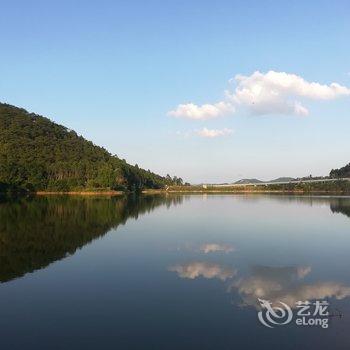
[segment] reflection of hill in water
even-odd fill
[[[59,197],[38,197],[30,199],[0,203],[0,282],[4,282],[45,267],[51,263],[72,254],[93,240],[103,235],[111,229],[125,223],[129,217],[137,219],[140,214],[147,213],[162,205],[170,206],[181,202],[183,197],[173,196],[111,197]]]
[[[332,213],[340,213],[349,217],[350,217],[350,197],[339,197],[317,196],[279,195],[267,195],[265,194],[261,195],[259,194],[255,195],[250,194],[246,195],[241,195],[242,200],[255,202],[259,201],[263,201],[267,199],[277,201],[282,204],[289,204],[294,203],[306,205],[311,206],[324,205],[329,206]]]
[[[338,198],[337,201],[332,201],[330,207],[332,212],[335,213],[340,213],[345,215],[348,217],[350,217],[350,199],[348,198]]]

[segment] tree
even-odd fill
[[[3,184],[0,189],[22,188],[33,191],[44,190],[54,190],[63,191],[93,189],[126,189],[138,191],[144,188],[163,188],[167,185],[177,184],[179,180],[173,181],[170,176],[166,178],[141,168],[137,164],[133,166],[111,154],[103,148],[95,145],[91,142],[86,140],[75,132],[53,122],[46,118],[7,104],[0,103],[0,182]]]

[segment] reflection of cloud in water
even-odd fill
[[[228,291],[237,291],[243,301],[243,305],[249,305],[259,308],[258,299],[265,299],[275,303],[281,301],[287,304],[291,307],[295,307],[296,302],[303,301],[321,300],[327,298],[335,298],[339,300],[350,296],[350,287],[340,283],[327,281],[307,284],[302,280],[311,272],[311,267],[278,267],[258,266],[254,267],[251,276],[244,278],[236,278],[237,270],[232,268],[223,266],[219,264],[206,262],[192,262],[184,264],[178,264],[169,268],[169,270],[177,273],[180,278],[194,279],[200,277],[211,279],[216,278],[222,281],[231,280]]]
[[[324,299],[330,297],[334,297],[340,300],[350,296],[350,287],[345,286],[339,283],[327,282],[320,282],[310,285],[302,285],[291,291],[285,295],[283,295],[283,299],[288,305],[292,305],[299,300],[303,301],[307,300]]]
[[[235,251],[235,247],[229,244],[208,243],[207,243],[200,245],[200,251],[205,253],[205,254],[213,252],[222,252],[227,253]]]
[[[217,278],[223,281],[227,279],[231,278],[236,274],[236,270],[215,263],[203,262],[189,262],[191,263],[179,264],[170,267],[169,270],[177,273],[179,277],[184,278],[190,279],[194,279],[198,277],[203,277],[208,279]]]
[[[267,299],[272,302],[282,301],[286,303],[290,306],[294,306],[297,301],[301,301],[319,299],[323,299],[329,297],[333,297],[340,299],[350,296],[350,288],[339,283],[327,282],[319,282],[311,284],[304,284],[300,281],[311,272],[311,267],[271,267],[257,266],[253,270],[252,276],[240,279],[232,282],[230,289],[236,289],[246,304],[257,306],[257,298]]]

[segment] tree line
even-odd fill
[[[23,189],[27,191],[62,191],[85,190],[99,190],[103,189],[136,191],[146,188],[159,189],[172,185],[183,185],[182,178],[168,176],[164,177],[147,170],[129,164],[123,159],[109,153],[106,149],[97,146],[81,137],[74,131],[57,124],[42,116],[30,113],[23,109],[8,104],[0,103],[0,192],[15,189]]]
[[[350,163],[345,166],[339,169],[332,169],[330,173],[330,177],[333,178],[350,178]]]

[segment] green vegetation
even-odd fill
[[[330,177],[333,178],[350,178],[350,162],[349,164],[339,169],[332,169],[330,173]]]
[[[350,193],[350,182],[348,181],[338,180],[340,181],[331,181],[309,182],[305,181],[303,182],[295,183],[280,185],[276,184],[274,185],[272,184],[267,186],[268,189],[274,191],[298,192],[309,193],[315,193],[319,192],[320,193],[324,192],[335,193],[340,193],[344,194],[346,193]]]
[[[135,191],[147,188],[161,189],[167,185],[182,184],[182,178],[163,177],[151,172],[129,164],[101,148],[86,140],[75,132],[53,122],[46,118],[7,104],[0,103],[0,192],[20,190],[31,191],[77,191],[124,190]]]
[[[194,186],[170,186],[167,192],[189,192],[218,193],[216,192],[225,193],[254,192],[280,192],[291,193],[295,192],[306,193],[329,193],[350,194],[350,181],[342,180],[337,180],[334,181],[307,182],[307,181],[295,183],[281,184],[266,184],[222,186],[208,185],[204,187],[200,185]]]

